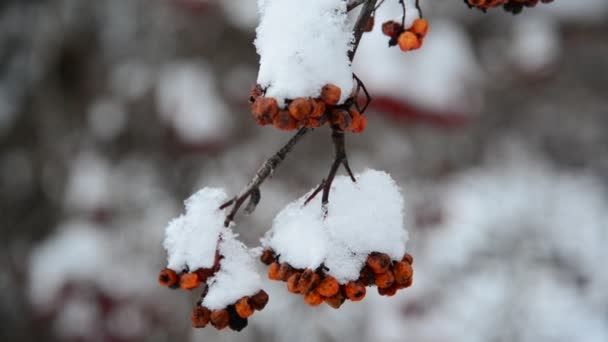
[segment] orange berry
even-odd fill
[[[211,311],[208,309],[204,307],[198,306],[196,306],[193,310],[191,314],[191,319],[192,327],[197,328],[203,328],[209,323],[210,319]]]
[[[315,272],[311,269],[306,269],[300,276],[298,284],[298,291],[303,294],[307,294],[316,288],[320,281],[320,276]]]
[[[161,270],[158,277],[159,284],[166,287],[175,288],[179,287],[178,282],[179,284],[179,278],[177,274],[174,270],[168,268],[164,268],[166,269]]]
[[[394,37],[403,30],[403,27],[398,23],[394,21],[386,21],[388,22],[384,22],[382,26],[382,30],[383,34],[389,37]]]
[[[395,283],[394,285],[386,288],[382,288],[378,287],[377,289],[379,294],[383,296],[394,296],[396,293],[398,289],[398,285],[397,287]]]
[[[352,301],[358,301],[362,300],[365,296],[366,292],[366,289],[364,285],[359,282],[352,281],[345,285],[344,290],[347,298],[351,300]]]
[[[412,50],[417,49],[421,46],[420,40],[415,34],[409,31],[405,31],[400,34],[398,39],[398,43],[401,50],[405,52]]]
[[[296,129],[298,125],[298,122],[290,115],[288,111],[281,111],[274,117],[273,124],[276,128],[277,128],[281,130],[288,131]]]
[[[268,278],[271,280],[279,280],[281,279],[279,275],[280,265],[278,262],[273,262],[270,266],[268,272]]]
[[[367,260],[367,265],[375,274],[379,274],[384,273],[388,270],[391,264],[391,260],[388,255],[381,253],[377,253],[375,252],[370,254]]]
[[[193,273],[196,273],[200,282],[203,283],[205,283],[206,282],[208,278],[212,276],[214,272],[213,269],[207,268],[199,268]]]
[[[429,26],[427,21],[425,19],[421,18],[420,19],[416,19],[413,23],[411,28],[409,30],[415,34],[422,38],[423,37],[427,34]]]
[[[338,291],[335,295],[331,297],[327,297],[324,299],[326,303],[330,306],[335,309],[337,309],[343,304],[346,299],[346,298],[342,292],[343,291]]]
[[[331,125],[336,127],[343,131],[347,129],[351,124],[352,120],[348,112],[344,109],[340,108],[336,108],[331,112],[330,121]]]
[[[408,263],[404,261],[403,261],[396,263],[393,267],[393,272],[395,276],[395,280],[398,284],[402,285],[406,284],[408,280],[412,277],[413,273],[413,271],[412,266]]]
[[[250,94],[250,100],[249,98],[250,103],[253,103],[258,97],[262,96],[264,92],[261,86],[262,85],[257,84],[253,87],[252,88]]]
[[[277,102],[274,98],[261,97],[256,98],[251,107],[251,111],[254,118],[258,123],[265,124],[272,123],[274,119],[279,112],[279,108]]]
[[[211,312],[210,317],[210,321],[211,323],[216,329],[221,330],[227,327],[230,321],[230,315],[227,309],[218,309],[220,310],[215,310]]]
[[[341,96],[341,90],[338,86],[331,84],[327,84],[322,88],[320,97],[323,102],[327,105],[334,105],[338,104],[339,101]]]
[[[184,289],[185,290],[191,290],[198,287],[200,285],[200,281],[198,275],[195,273],[185,273],[187,274],[183,274],[180,278],[180,288]]]
[[[298,98],[289,103],[288,110],[290,114],[295,120],[299,121],[303,120],[308,117],[311,113],[313,109],[312,105],[309,99],[302,98]]]
[[[386,272],[381,274],[376,274],[375,281],[376,286],[379,288],[388,288],[392,286],[395,281],[395,277],[392,271],[390,269]]]
[[[242,297],[235,305],[235,309],[238,315],[242,318],[247,318],[253,315],[254,311],[249,302],[249,297]]]
[[[250,303],[252,307],[256,310],[260,311],[265,307],[267,303],[269,298],[267,293],[263,290],[260,290],[260,291],[250,298]]]
[[[325,297],[332,297],[338,292],[340,287],[339,284],[335,278],[331,276],[326,276],[320,283],[316,289],[317,292],[321,295]]]
[[[279,272],[278,273],[279,279],[283,281],[287,281],[287,280],[293,271],[293,269],[288,263],[284,262],[280,264]]]
[[[306,303],[312,306],[317,306],[323,303],[323,297],[315,290],[316,291],[311,291],[304,296],[304,299]]]
[[[321,100],[319,100],[311,99],[312,109],[310,116],[312,118],[319,118],[325,113],[326,107],[325,103]]]
[[[402,261],[408,262],[411,266],[413,263],[413,256],[410,254],[409,253],[405,253],[405,254],[402,259]]]
[[[289,292],[294,293],[299,293],[299,289],[298,285],[300,278],[300,274],[299,272],[295,272],[288,278],[287,283],[287,288]]]
[[[265,249],[260,257],[260,259],[265,265],[269,265],[276,260],[276,257],[274,252],[270,249]]]

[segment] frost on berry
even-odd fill
[[[289,292],[302,294],[306,303],[315,306],[324,301],[332,307],[339,307],[345,298],[356,302],[365,297],[365,286],[374,285],[384,289],[395,287],[394,291],[411,285],[412,274],[411,268],[400,264],[412,259],[405,251],[407,236],[403,211],[404,201],[399,189],[390,176],[384,172],[368,170],[356,177],[358,182],[354,183],[347,177],[337,177],[334,181],[326,213],[321,205],[321,198],[316,198],[304,205],[309,194],[288,205],[276,216],[272,228],[262,242],[267,249],[262,256],[266,263],[273,257],[268,274],[270,279],[285,281]],[[387,296],[394,292],[386,290]]]
[[[201,297],[191,314],[192,327],[206,327],[210,322],[213,327],[221,330],[227,327],[239,331],[247,325],[247,318],[253,314],[253,310],[261,310],[269,298],[261,289],[261,278],[255,270],[254,258],[244,244],[240,242],[230,228],[224,227],[225,211],[218,209],[227,198],[225,192],[219,189],[205,188],[190,197],[186,202],[186,213],[170,222],[166,230],[164,245],[168,253],[168,266],[159,273],[159,283],[164,286],[189,290],[202,288]]]

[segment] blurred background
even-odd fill
[[[196,297],[158,287],[156,276],[167,260],[161,243],[166,222],[183,211],[182,201],[202,186],[224,186],[232,194],[245,185],[261,163],[292,135],[256,125],[248,112],[247,98],[256,78],[258,57],[253,44],[257,15],[255,0],[2,0],[0,10],[0,340],[5,341],[458,341],[608,341],[608,188],[608,3],[604,0],[555,1],[513,16],[499,9],[486,14],[468,9],[461,1],[421,1],[431,27],[422,49],[405,54],[389,48],[379,30],[381,22],[400,16],[391,0],[377,12],[375,31],[364,36],[354,66],[374,98],[364,134],[346,136],[350,162],[355,171],[373,168],[387,171],[399,182],[406,197],[410,236],[408,249],[414,256],[414,286],[391,298],[379,297],[372,288],[362,303],[347,303],[339,310],[307,307],[299,296],[290,296],[281,284],[266,283],[271,299],[268,307],[250,319],[250,326],[241,333],[191,329],[189,315]],[[262,201],[254,215],[239,217],[237,231],[249,246],[256,246],[279,209],[316,185],[328,171],[333,152],[327,127],[308,135],[262,188]]]

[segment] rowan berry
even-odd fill
[[[304,299],[306,303],[312,306],[317,306],[323,303],[323,297],[315,290],[311,291],[305,295],[304,294]]]
[[[335,294],[339,292],[340,288],[339,284],[335,278],[331,276],[326,276],[320,283],[317,287],[316,290],[318,293],[324,297],[331,297],[335,295]]]
[[[320,118],[325,113],[326,107],[325,103],[321,100],[319,100],[311,99],[312,109],[310,116],[312,118]]]
[[[362,300],[365,296],[366,292],[366,290],[365,286],[361,283],[357,281],[351,281],[345,285],[344,289],[346,297],[352,301],[358,301]]]
[[[198,275],[195,273],[186,273],[180,276],[180,288],[184,289],[185,290],[191,290],[198,287],[200,285],[200,281]]]
[[[367,286],[375,284],[375,275],[371,269],[366,265],[367,266],[364,266],[360,272],[359,280],[363,285]]]
[[[249,301],[249,297],[242,297],[235,305],[235,309],[238,315],[243,318],[247,318],[254,314],[254,310]]]
[[[267,124],[272,123],[275,118],[279,112],[279,108],[277,102],[274,98],[261,97],[256,98],[251,107],[251,111],[254,118],[258,123],[263,124]]]
[[[398,289],[398,287],[394,285],[389,287],[383,288],[378,287],[377,289],[379,294],[383,296],[391,296],[395,295]]]
[[[283,281],[287,281],[287,280],[292,273],[293,271],[293,269],[288,263],[284,262],[282,263],[281,263],[279,268],[278,275],[279,279]]]
[[[320,281],[320,276],[316,272],[311,269],[306,269],[300,276],[298,283],[298,291],[303,294],[307,294],[316,288]]]
[[[330,121],[331,125],[337,127],[339,130],[344,131],[351,125],[352,120],[347,110],[346,110],[342,108],[336,108],[331,112]]]
[[[209,268],[200,268],[199,270],[198,268],[195,272],[198,278],[201,283],[205,283],[206,282],[208,278],[212,276],[214,272],[214,270]]]
[[[274,252],[270,249],[265,249],[262,253],[260,257],[260,259],[265,265],[269,265],[276,260],[276,256]]]
[[[413,256],[411,254],[407,253],[403,255],[402,261],[408,262],[411,266],[412,265],[414,260],[413,261]]]
[[[309,99],[302,98],[298,98],[289,103],[288,110],[290,114],[295,120],[299,121],[303,120],[308,117],[311,113],[313,109],[312,105]]]
[[[174,270],[168,268],[164,268],[166,269],[161,270],[159,274],[158,280],[160,284],[160,285],[174,289],[179,287],[179,278],[177,274]]]
[[[403,31],[403,28],[401,24],[394,21],[388,21],[384,23],[383,22],[382,29],[383,34],[391,38],[393,38]]]
[[[408,263],[404,261],[400,262],[397,262],[393,267],[393,272],[395,277],[395,281],[399,284],[402,285],[406,284],[408,280],[412,277],[413,273],[413,271],[412,266]]]
[[[191,322],[193,327],[196,328],[203,328],[209,323],[210,319],[211,312],[209,309],[197,305],[193,310],[191,314]]]
[[[230,319],[230,314],[227,309],[218,309],[220,310],[215,310],[211,312],[210,317],[210,321],[211,323],[216,329],[221,330],[225,328],[229,325]]]
[[[370,254],[367,260],[367,265],[375,274],[379,274],[387,272],[391,264],[391,260],[389,256],[382,253],[377,253],[375,252]]]
[[[295,272],[288,278],[287,283],[287,288],[289,292],[294,293],[300,293],[299,290],[298,284],[300,279],[300,275],[302,275],[298,272]]]
[[[268,278],[271,280],[279,280],[281,279],[279,275],[280,265],[278,262],[273,262],[270,266],[268,272]]]
[[[290,115],[288,111],[280,111],[274,118],[272,122],[275,127],[281,130],[288,131],[293,130],[297,128],[297,121]]]
[[[395,281],[395,277],[392,271],[390,269],[385,272],[386,273],[376,274],[375,281],[375,283],[378,288],[388,288],[392,286]]]
[[[250,303],[252,307],[256,310],[261,311],[266,305],[268,301],[268,294],[263,290],[258,291],[254,296],[250,297]]]
[[[422,38],[427,35],[428,29],[428,23],[425,19],[421,18],[419,18],[414,21],[410,29],[410,31]]]
[[[330,306],[335,309],[337,309],[345,302],[346,298],[342,292],[343,291],[339,291],[333,296],[324,298],[325,302]]]
[[[245,328],[248,324],[248,320],[246,318],[242,318],[236,311],[234,305],[231,305],[226,308],[229,314],[229,321],[228,326],[229,324],[230,329],[238,332]]]
[[[255,101],[258,97],[263,96],[264,92],[263,88],[258,84],[256,84],[256,85],[252,87],[250,94],[249,102],[251,103],[251,104],[255,102]]]
[[[333,105],[331,106],[338,104],[339,101],[341,96],[341,90],[338,86],[331,84],[327,84],[322,88],[320,97],[323,102],[327,105]]]
[[[366,25],[363,30],[365,32],[371,32],[373,29],[375,21],[374,16],[370,16],[366,24]]]
[[[398,39],[398,43],[401,50],[405,52],[412,50],[418,49],[421,45],[421,40],[413,33],[409,31],[405,31],[400,34]]]

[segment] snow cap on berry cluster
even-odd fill
[[[309,204],[303,205],[310,193],[286,206],[275,218],[272,228],[263,241],[264,245],[272,249],[284,261],[297,268],[308,268],[315,269],[322,264],[330,270],[326,272],[342,283],[357,279],[369,253],[374,252],[386,253],[394,260],[401,260],[405,252],[405,247],[408,237],[405,227],[404,200],[399,188],[391,177],[383,171],[367,170],[356,177],[358,182],[354,183],[347,176],[336,177],[332,185],[328,206],[328,213],[325,219],[321,205],[321,196],[316,196]]]
[[[348,52],[352,45],[353,38],[346,11],[346,0],[258,0],[258,5],[261,15],[261,20],[257,30],[257,36],[255,43],[260,59],[260,67],[258,77],[258,84],[267,89],[265,95],[276,99],[281,107],[285,100],[301,97],[317,97],[325,84],[334,84],[341,89],[341,103],[348,98],[353,86],[351,64],[348,58]]]
[[[224,229],[221,235],[219,247],[219,252],[222,257],[220,264],[220,268],[208,282],[209,290],[202,303],[203,306],[211,310],[221,309],[234,303],[244,296],[252,296],[258,292],[262,287],[262,281],[260,276],[255,269],[255,259],[249,252],[244,244],[236,239],[238,236],[228,229]]]
[[[213,265],[221,231],[224,227],[225,212],[219,209],[220,205],[227,200],[227,195],[223,190],[214,188],[204,188],[193,195],[185,201],[186,213],[172,220],[166,228],[163,245],[168,254],[168,268],[179,272],[187,268],[192,271],[201,268],[211,268]]]

